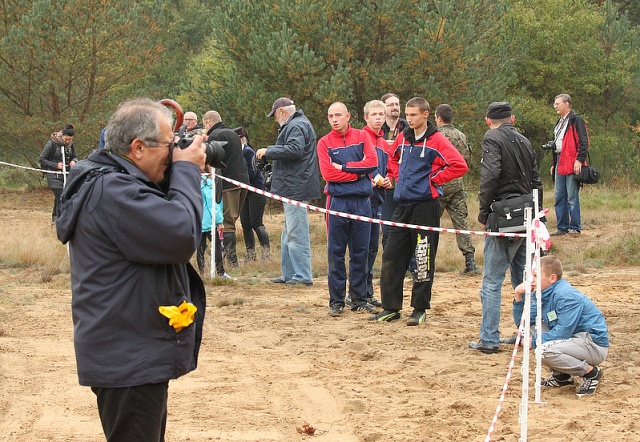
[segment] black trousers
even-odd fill
[[[380,284],[381,301],[383,309],[398,311],[402,309],[403,297],[403,287],[405,274],[409,267],[412,257],[416,256],[417,268],[417,274],[412,286],[411,305],[414,309],[422,310],[431,309],[430,304],[439,236],[439,232],[408,229],[401,227],[390,226],[387,243],[383,250]],[[434,227],[440,227],[441,208],[438,199],[419,202],[409,206],[398,206],[393,214],[392,221],[409,224]],[[418,239],[420,234],[421,241],[417,251]]]
[[[63,188],[53,188],[51,189],[54,195],[54,204],[52,210],[52,221],[54,221],[58,215],[60,208],[61,196],[63,192]]]
[[[266,197],[249,191],[242,208],[240,214],[241,225],[243,229],[243,233],[246,249],[255,249],[255,239],[253,231],[257,233],[261,246],[269,246],[269,239],[263,224],[263,218],[266,201]]]
[[[166,427],[168,388],[168,380],[161,383],[122,388],[92,387],[92,391],[96,394],[99,413],[103,429],[107,442],[164,442],[164,436]]]

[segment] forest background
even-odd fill
[[[551,155],[540,146],[550,140],[557,117],[551,105],[557,93],[570,93],[574,109],[587,120],[591,141],[591,162],[602,170],[604,184],[637,184],[640,179],[640,4],[633,0],[334,0],[224,0],[214,3],[203,0],[16,0],[0,3],[0,117],[6,130],[0,140],[0,160],[37,167],[39,154],[51,134],[69,124],[76,126],[75,147],[81,158],[97,147],[100,131],[120,102],[134,96],[175,99],[186,109],[201,114],[212,108],[219,111],[228,127],[245,126],[255,149],[271,144],[277,136],[277,124],[266,116],[275,98],[290,96],[311,120],[319,137],[331,130],[325,119],[327,105],[338,99],[348,104],[354,127],[361,127],[364,103],[391,91],[399,95],[402,103],[414,96],[425,96],[433,108],[444,102],[454,106],[454,123],[467,134],[479,160],[479,145],[486,128],[483,117],[490,101],[510,101],[514,107],[517,127],[537,149],[542,170],[548,170]],[[0,170],[0,187],[27,188],[46,185],[40,174],[2,166]],[[479,168],[477,160],[471,164],[470,181],[477,180]]]

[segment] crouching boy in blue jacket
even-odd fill
[[[550,377],[542,381],[543,387],[561,387],[574,384],[573,376],[583,377],[577,393],[578,397],[595,393],[604,372],[598,367],[606,358],[609,345],[608,331],[603,314],[592,301],[562,278],[563,270],[560,260],[550,255],[540,258],[541,274],[542,306],[542,364],[554,371]],[[516,287],[513,306],[513,314],[516,325],[520,324],[524,305],[523,296],[525,292],[524,283]],[[536,320],[536,303],[534,297],[531,308],[531,323]],[[531,345],[535,348],[537,335],[533,333]]]

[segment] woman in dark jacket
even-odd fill
[[[263,223],[263,218],[267,197],[254,192],[249,192],[245,200],[242,208],[240,214],[241,223],[247,252],[246,261],[255,261],[257,257],[255,243],[254,230],[261,245],[262,253],[262,259],[268,259],[270,256],[270,243],[268,234],[266,228]],[[265,179],[261,172],[257,167],[255,152],[253,148],[248,144],[248,135],[242,127],[233,129],[241,139],[243,151],[243,156],[246,162],[247,166],[250,185],[262,190],[266,190],[265,183]]]
[[[66,172],[76,164],[78,160],[73,143],[74,129],[73,125],[67,125],[62,131],[51,134],[51,139],[45,145],[40,156],[39,161],[42,169],[52,171]],[[60,197],[65,183],[65,177],[64,173],[47,173],[48,186],[52,191],[54,195],[54,205],[52,211],[52,225],[55,223],[59,208]]]

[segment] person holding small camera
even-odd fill
[[[273,117],[280,127],[275,144],[256,151],[256,158],[272,161],[272,193],[301,202],[320,197],[320,183],[318,161],[316,150],[316,134],[312,125],[301,109],[297,109],[293,101],[288,96],[276,99],[267,117]],[[308,209],[293,204],[283,203],[284,223],[281,238],[281,259],[282,275],[271,280],[273,283],[300,284],[307,286],[313,285],[313,274],[311,266],[311,253]]]
[[[203,137],[197,135],[188,147],[175,149],[171,112],[161,104],[148,99],[135,99],[123,103],[110,118],[105,135],[106,148],[94,152],[73,167],[63,194],[57,225],[58,240],[69,246],[75,350],[79,385],[90,386],[95,395],[104,433],[108,442],[163,442],[167,418],[168,382],[196,369],[206,303],[203,282],[189,262],[200,242],[203,206],[199,177],[206,159]],[[168,176],[166,190],[159,186]],[[193,410],[185,409],[177,413],[184,415]]]
[[[580,235],[582,228],[581,223],[579,193],[580,185],[573,177],[579,174],[587,157],[589,145],[589,138],[587,128],[583,119],[571,109],[572,101],[569,94],[559,94],[554,101],[554,108],[559,117],[554,129],[554,140],[553,163],[550,172],[554,180],[555,207],[557,230],[550,236],[560,236],[570,233]]]
[[[263,260],[270,258],[270,243],[268,234],[263,222],[264,209],[267,201],[266,197],[255,192],[248,192],[247,196],[240,212],[240,217],[247,254],[246,255],[246,261],[255,261],[257,258],[254,231],[261,246],[261,256]],[[242,144],[243,156],[246,162],[250,185],[258,189],[265,190],[265,179],[258,167],[254,149],[248,144],[248,134],[244,128],[240,127],[233,130],[240,136]]]

